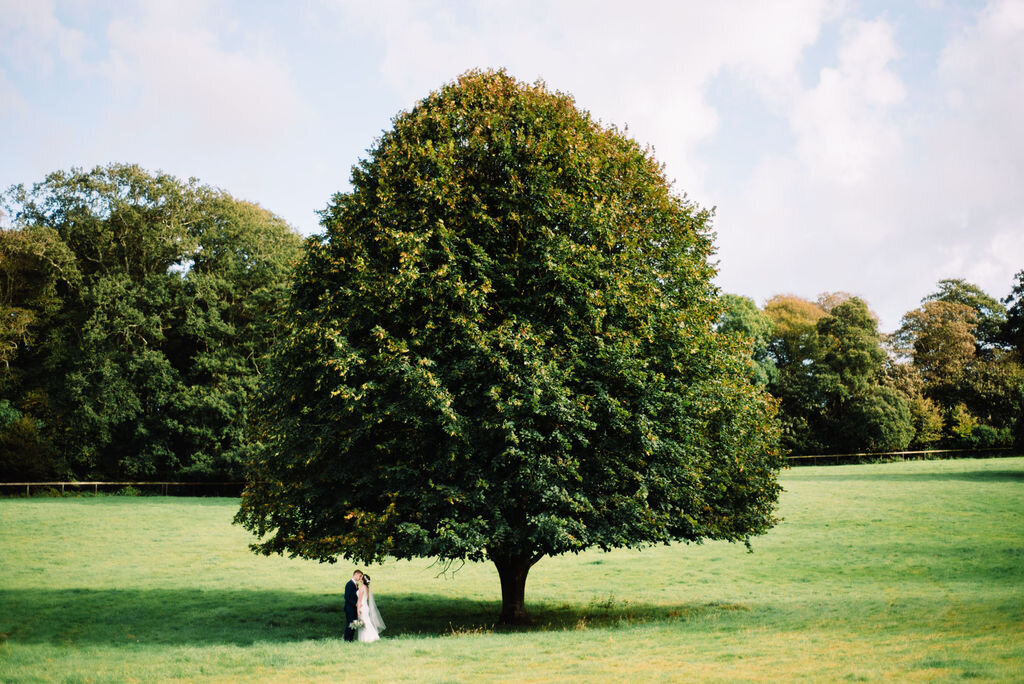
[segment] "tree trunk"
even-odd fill
[[[512,625],[529,623],[525,608],[525,585],[528,573],[531,567],[539,560],[539,556],[533,557],[523,555],[501,554],[491,553],[491,558],[497,569],[500,581],[502,596],[502,608],[499,620],[500,624]]]

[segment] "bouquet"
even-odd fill
[[[356,630],[364,627],[365,623],[360,619],[355,619],[348,625],[349,629]]]

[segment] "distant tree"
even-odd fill
[[[824,411],[832,390],[833,377],[822,375],[819,360],[819,344],[816,323],[826,314],[819,304],[792,295],[777,295],[766,301],[763,314],[772,322],[769,352],[778,372],[767,388],[780,402],[780,420],[782,424],[782,444],[785,450],[796,454],[820,453],[829,449],[828,443],[821,441],[825,434]]]
[[[976,339],[979,351],[985,351],[1001,344],[1003,337],[1003,331],[1007,318],[1006,310],[999,301],[987,294],[977,286],[962,279],[944,279],[939,281],[938,290],[923,299],[921,303],[936,302],[946,302],[970,307],[975,313],[975,325],[971,332]]]
[[[971,301],[966,292],[977,301],[965,303],[936,299],[928,301],[920,308],[906,314],[894,337],[902,351],[910,357],[923,380],[923,394],[937,404],[945,417],[945,437],[951,443],[961,446],[984,445],[989,446],[1008,445],[1020,428],[1024,411],[1024,371],[1017,356],[987,342],[982,343],[975,335],[984,330],[990,341],[998,337],[992,330],[999,316],[990,312],[999,304],[977,296],[973,288],[963,287],[961,281],[942,281],[943,291],[956,293],[965,302]],[[989,321],[986,326],[978,320]]]
[[[820,319],[817,324],[821,365],[826,369],[822,373],[834,377],[830,385],[834,390],[828,400],[825,414],[827,418],[826,426],[834,448],[846,451],[887,451],[907,448],[914,436],[913,418],[909,400],[904,394],[882,384],[883,370],[886,358],[876,320],[863,300],[852,297],[833,307],[828,315]]]
[[[792,296],[773,297],[766,305],[765,313],[774,323],[770,347],[779,365],[779,374],[768,390],[780,400],[780,415],[783,425],[783,445],[796,453],[815,453],[835,451],[873,451],[905,448],[915,436],[913,405],[910,397],[885,381],[887,359],[876,318],[863,300],[841,293],[825,293],[815,303]]]
[[[837,377],[835,385],[839,388],[843,399],[864,394],[873,386],[877,384],[885,356],[876,322],[863,299],[853,297],[833,307],[829,314],[819,319],[816,323],[820,361]]]
[[[942,439],[944,422],[940,408],[935,402],[925,396],[911,396],[910,401],[910,407],[914,430],[913,443],[923,448],[928,448],[935,445]]]
[[[1012,348],[1016,350],[1019,359],[1024,363],[1024,270],[1020,270],[1015,277],[1016,281],[1013,286],[1009,295],[1003,301],[1007,308],[1007,315],[1002,336],[1003,340]]]
[[[578,111],[570,97],[519,83],[501,72],[470,72],[401,114],[352,174],[352,192],[337,195],[322,215],[325,233],[308,241],[293,291],[287,325],[263,384],[261,448],[236,520],[261,537],[253,549],[334,562],[339,556],[369,564],[385,557],[436,557],[443,561],[489,559],[497,569],[502,591],[502,621],[525,619],[524,589],[529,569],[543,557],[572,552],[706,539],[746,540],[773,525],[779,463],[772,401],[748,381],[743,347],[713,329],[721,306],[711,280],[709,214],[672,193],[657,163],[635,143]]]
[[[981,446],[1011,446],[1015,434],[1019,436],[1024,432],[1024,367],[1016,355],[997,349],[991,358],[985,358],[973,363],[958,395],[986,429],[990,428],[993,432],[985,437]]]
[[[32,480],[49,479],[67,474],[67,468],[53,444],[51,427],[56,421],[47,381],[54,377],[49,369],[30,362],[42,347],[61,344],[59,338],[52,334],[55,323],[63,313],[65,299],[80,288],[81,278],[74,256],[53,229],[33,225],[20,230],[0,229],[0,384],[0,404],[5,407],[0,418],[0,480]]]
[[[882,387],[891,389],[903,396],[909,404],[913,431],[911,446],[926,448],[933,446],[942,439],[944,422],[941,410],[935,402],[924,395],[924,384],[919,372],[911,363],[896,359],[896,355],[890,354],[886,358],[880,383]]]
[[[906,396],[892,388],[874,384],[867,391],[845,402],[837,433],[837,444],[852,451],[885,452],[906,449],[915,437],[915,418],[911,403]]]
[[[779,368],[805,363],[814,358],[817,353],[817,339],[816,322],[827,313],[820,305],[793,295],[776,295],[767,301],[764,308],[764,313],[772,322],[770,350]]]
[[[1024,269],[1015,274],[1015,281],[1008,296],[1002,300],[1007,308],[1007,317],[1001,337],[1005,345],[1012,350],[1012,354],[1007,361],[1016,371],[1018,381],[1011,385],[1010,397],[1016,397],[1017,408],[1016,418],[1011,429],[1018,449],[1024,449],[1024,382],[1018,380],[1024,372]]]
[[[0,380],[3,394],[25,417],[32,418],[62,466],[77,476],[239,476],[250,445],[243,433],[263,354],[277,330],[274,319],[283,304],[289,275],[302,240],[280,219],[259,208],[191,180],[185,184],[166,174],[152,175],[133,165],[113,165],[88,171],[56,172],[31,187],[14,186],[3,195],[13,226],[0,232],[1,270],[6,277],[0,305],[18,313],[19,326],[2,331],[8,365]]]
[[[61,304],[57,285],[77,282],[78,276],[73,257],[53,231],[45,228],[34,228],[20,231],[0,229],[0,364],[9,369],[20,348],[33,343],[42,319],[60,309]]]
[[[723,294],[721,298],[723,310],[719,318],[717,329],[720,333],[736,335],[749,343],[752,363],[751,372],[751,379],[757,386],[765,386],[777,379],[778,370],[768,348],[771,340],[772,322],[756,305],[750,298],[732,294]]]
[[[956,446],[965,447],[969,447],[974,446],[974,433],[982,425],[976,416],[972,414],[968,407],[963,403],[959,403],[952,407],[950,414],[950,429],[956,441]]]
[[[837,306],[847,301],[854,296],[849,293],[838,290],[833,292],[825,292],[818,295],[815,302],[825,313],[829,313]]]
[[[928,301],[921,307],[905,314],[900,327],[894,335],[898,347],[913,360],[931,394],[940,399],[946,394],[953,391],[961,383],[969,365],[975,359],[977,339],[973,332],[977,324],[977,313],[973,308],[965,304],[943,301]]]
[[[199,245],[183,278],[185,304],[179,330],[180,347],[190,355],[183,374],[184,386],[179,406],[186,444],[192,459],[179,470],[184,476],[221,472],[233,479],[241,477],[251,457],[248,412],[264,368],[264,357],[283,328],[281,317],[287,302],[292,272],[300,254],[301,238],[281,219],[254,204],[219,194],[207,199],[205,208],[210,220],[199,223],[195,231]]]
[[[62,470],[54,451],[47,442],[41,422],[32,415],[28,415],[12,405],[8,399],[0,399],[0,475],[1,481],[36,481],[49,479]]]

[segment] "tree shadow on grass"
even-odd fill
[[[341,638],[346,622],[341,594],[313,595],[282,591],[208,590],[106,590],[72,589],[60,592],[38,589],[0,590],[0,639],[12,644],[44,643],[70,646],[87,644],[122,645],[139,643],[177,645],[219,644],[248,645],[258,642],[283,642]],[[388,625],[385,637],[434,636],[502,631],[544,631],[613,626],[625,623],[681,621],[745,609],[741,606],[717,603],[677,605],[620,604],[609,601],[586,604],[527,604],[533,621],[525,627],[505,628],[494,625],[501,603],[439,597],[431,594],[411,593],[378,597],[378,604]]]
[[[890,473],[879,471],[861,473],[846,471],[833,474],[821,473],[814,473],[813,480],[852,481],[930,482],[944,482],[957,481],[987,483],[1015,482],[1024,483],[1024,470],[999,469],[1001,470],[982,470],[962,472],[923,472],[919,473],[905,472],[896,472]]]

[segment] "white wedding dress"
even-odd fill
[[[371,591],[367,591],[360,599],[357,608],[359,616],[363,623],[363,626],[357,629],[357,642],[373,642],[380,639],[379,632],[386,628],[376,607]]]

